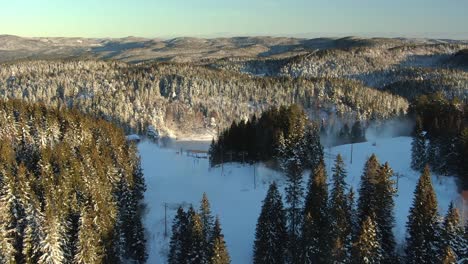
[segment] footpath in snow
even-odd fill
[[[207,193],[214,215],[219,215],[233,264],[251,263],[254,238],[256,224],[268,186],[271,181],[276,181],[284,193],[285,178],[282,174],[267,168],[263,164],[245,165],[236,163],[226,164],[222,167],[210,168],[208,159],[199,159],[180,152],[180,148],[161,148],[155,143],[143,140],[138,146],[140,153],[147,186],[145,197],[147,208],[144,223],[147,233],[147,242],[149,255],[148,263],[166,263],[166,257],[168,253],[172,220],[180,204],[186,208],[192,204],[197,209],[203,192]],[[370,142],[354,144],[351,164],[351,145],[344,145],[324,150],[329,179],[334,158],[339,153],[343,156],[348,174],[347,183],[357,191],[364,164],[371,154],[375,153],[381,163],[388,162],[398,177],[398,193],[395,199],[395,207],[396,225],[394,231],[398,242],[404,241],[405,225],[419,174],[410,169],[411,153],[411,137],[400,137],[396,138],[377,140],[375,146]],[[433,181],[439,203],[440,213],[444,215],[450,201],[458,199],[454,178],[433,176]],[[189,144],[190,147],[206,150],[209,143],[201,143]],[[165,224],[167,220],[167,236],[165,236]],[[309,177],[305,175],[305,184]]]

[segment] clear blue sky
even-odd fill
[[[386,36],[393,35],[412,36],[452,36],[465,39],[468,35],[468,0],[286,0],[98,0],[0,0],[0,34],[10,34],[24,36],[42,36],[119,37],[130,36],[153,37],[193,36],[272,35],[294,35],[298,36],[315,35],[365,35]]]

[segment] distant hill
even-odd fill
[[[383,47],[388,48],[413,44],[434,44],[438,43],[467,44],[467,41],[427,39],[381,38],[361,38],[355,37],[333,38],[319,38],[311,39],[280,37],[247,37],[215,38],[209,39],[185,37],[170,39],[153,39],[133,37],[119,38],[49,38],[43,37],[31,38],[8,35],[0,35],[0,62],[25,59],[66,59],[74,57],[88,57],[119,60],[127,62],[156,61],[191,62],[205,62],[211,60],[225,58],[283,58],[306,54],[317,50],[332,49],[347,49],[355,47]]]

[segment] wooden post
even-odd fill
[[[353,144],[351,144],[351,155],[350,162],[352,165],[353,157]]]

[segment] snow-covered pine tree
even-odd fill
[[[314,124],[307,126],[304,137],[305,141],[305,148],[306,150],[304,163],[306,168],[309,168],[312,172],[316,170],[315,169],[323,159],[324,153],[323,147],[320,141],[320,134],[319,129],[317,124]]]
[[[457,264],[457,259],[456,255],[450,246],[446,246],[443,251],[442,256],[442,264]]]
[[[372,217],[368,217],[362,224],[360,228],[359,234],[357,237],[357,241],[353,244],[352,255],[352,263],[359,264],[378,264],[382,263],[383,258],[381,245],[377,233],[377,229],[375,221]]]
[[[206,250],[209,251],[210,247],[209,242],[210,242],[213,231],[213,217],[211,213],[211,210],[209,201],[207,197],[206,193],[203,193],[202,199],[200,203],[199,213],[203,227],[203,231],[205,243]]]
[[[278,190],[276,183],[273,182],[269,188],[265,199],[264,199],[260,215],[257,223],[255,235],[254,250],[253,262],[256,264],[284,264],[286,260],[287,244],[288,234],[287,236],[286,219],[286,215],[283,206],[282,197]]]
[[[443,223],[441,240],[443,247],[450,247],[453,251],[454,255],[457,260],[468,259],[468,240],[464,236],[464,229],[460,222],[460,215],[458,209],[454,207],[453,203],[450,203],[448,210]]]
[[[170,243],[170,249],[168,257],[168,264],[172,264],[187,263],[187,255],[188,251],[187,244],[189,236],[188,229],[188,222],[187,215],[184,211],[182,207],[179,207],[176,215],[173,221],[172,229],[172,233]]]
[[[230,264],[231,262],[229,253],[226,244],[224,240],[224,236],[222,233],[220,222],[218,217],[217,216],[214,225],[210,244],[211,246],[209,259],[209,263],[212,264]]]
[[[64,263],[66,257],[64,248],[66,243],[65,236],[65,227],[63,222],[59,218],[59,217],[51,205],[46,205],[43,232],[44,232],[44,236],[40,243],[40,250],[41,254],[38,263],[41,264],[55,264]],[[91,243],[88,241],[89,237],[80,243]],[[92,255],[92,252],[87,251],[85,255]],[[89,262],[80,262],[83,263],[91,263]],[[86,232],[92,232],[91,230]]]
[[[412,141],[412,152],[411,168],[414,170],[418,171],[422,171],[427,163],[428,162],[427,155],[427,151],[425,135],[423,131],[421,118],[417,118],[416,123],[415,129]]]
[[[346,173],[342,157],[338,154],[336,158],[334,168],[333,166],[332,186],[329,205],[331,224],[331,232],[330,236],[331,242],[331,253],[330,258],[332,262],[343,263],[349,263],[351,254],[352,234],[352,218],[346,193],[347,185],[345,181]]]
[[[297,131],[302,131],[298,128],[292,127],[287,140],[280,136],[279,147],[278,153],[281,167],[286,173],[288,183],[285,189],[286,195],[286,201],[288,205],[287,212],[288,225],[289,243],[289,253],[291,262],[298,263],[300,259],[300,237],[302,214],[303,193],[302,174],[304,169],[304,165],[302,161],[304,156],[305,150],[303,135]]]
[[[95,235],[96,231],[93,221],[94,217],[91,210],[87,205],[81,208],[78,237],[77,250],[76,254],[74,257],[74,263],[80,264],[95,263],[101,263],[103,256],[103,249],[101,244],[101,240]],[[46,263],[54,263],[52,262],[43,262]]]
[[[407,228],[406,251],[406,262],[410,264],[418,264],[433,263],[439,259],[440,248],[439,239],[440,234],[439,229],[436,194],[435,193],[432,185],[429,167],[426,166],[418,182],[414,195],[413,203],[408,217]]]
[[[188,224],[189,245],[187,255],[187,263],[194,264],[204,264],[208,263],[208,253],[205,246],[205,241],[203,231],[203,225],[201,221],[200,215],[192,208],[190,208],[188,213],[189,225]]]
[[[143,209],[140,202],[143,197],[144,192],[146,188],[144,181],[143,174],[139,158],[135,158],[134,163],[134,170],[132,175],[131,182],[124,182],[121,188],[120,194],[121,207],[120,218],[124,239],[125,257],[133,260],[139,263],[143,263],[147,260],[146,245],[146,241],[144,233],[144,229],[141,221],[141,217]]]
[[[380,166],[379,162],[375,154],[372,154],[366,162],[360,182],[358,204],[358,225],[360,226],[364,221],[366,219],[375,212],[376,208],[376,200],[377,196],[375,188],[376,183]]]
[[[20,199],[24,209],[25,215],[24,223],[25,227],[23,240],[22,251],[22,257],[25,264],[34,264],[38,262],[39,249],[39,245],[42,236],[40,226],[44,225],[43,224],[43,216],[39,209],[39,202],[34,195],[29,181],[26,176],[26,173],[18,173],[18,184],[20,192]]]
[[[307,195],[305,200],[304,219],[301,238],[302,242],[302,263],[325,263],[328,259],[330,255],[330,245],[329,241],[330,223],[328,208],[328,189],[326,171],[324,163],[322,159],[316,168],[314,173],[311,173],[309,182]]]
[[[354,190],[351,186],[347,195],[347,201],[348,209],[350,217],[351,235],[351,248],[353,242],[356,241],[357,235],[358,235],[360,226],[359,227],[358,221],[357,210],[355,200],[355,194]]]
[[[4,164],[0,164],[2,167],[0,173],[0,178],[1,182],[0,189],[0,263],[12,264],[16,262],[16,256],[18,252],[17,244],[18,238],[18,216],[16,210],[19,203],[16,192],[16,185],[14,177],[11,173],[10,168]],[[4,146],[4,144],[0,144],[1,151],[9,151],[8,147]],[[0,157],[4,162],[5,157]]]
[[[380,167],[375,188],[375,200],[376,204],[375,211],[375,221],[377,226],[378,238],[380,241],[383,256],[382,263],[396,263],[395,245],[396,245],[393,229],[395,222],[394,210],[395,204],[393,199],[396,193],[394,186],[394,181],[392,180],[393,172],[388,163],[386,163]]]

